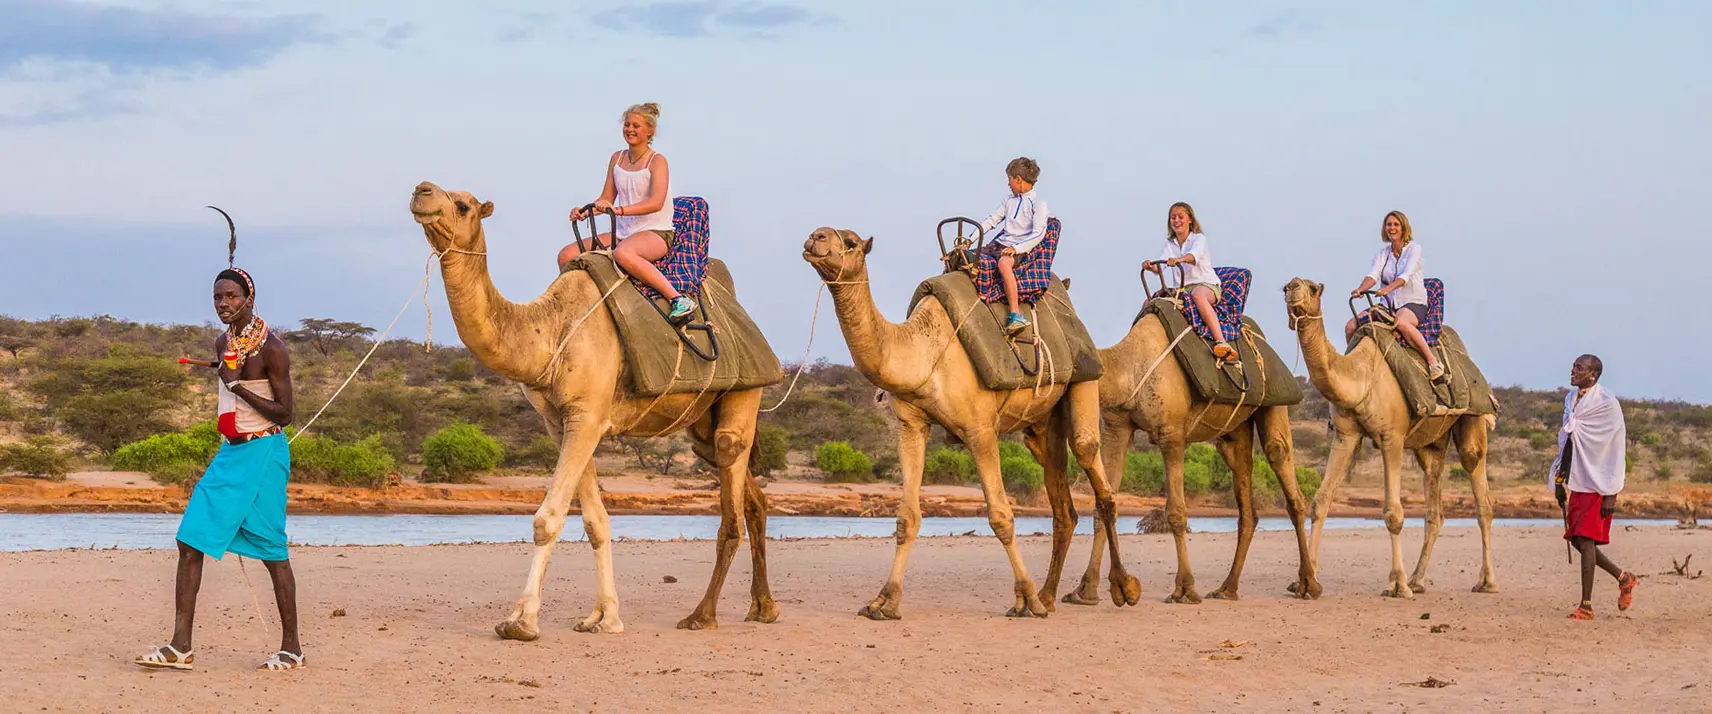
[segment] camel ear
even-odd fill
[[[480,213],[480,217],[484,219],[491,216],[494,210],[494,206],[493,202],[489,201],[482,204]]]
[[[1071,282],[1070,278],[1065,278],[1060,280],[1065,290],[1068,292],[1070,288]]]
[[[1310,292],[1313,296],[1317,297],[1321,295],[1324,289],[1323,284],[1311,282],[1309,284]]]
[[[861,241],[863,255],[870,254],[873,246],[873,238],[869,238]]]

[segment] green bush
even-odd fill
[[[291,446],[291,464],[293,481],[325,483],[337,486],[379,488],[386,484],[387,475],[395,469],[395,461],[378,436],[372,435],[354,442],[340,443],[328,437],[305,436],[296,440]]]
[[[1663,463],[1656,467],[1654,474],[1654,479],[1660,481],[1666,481],[1670,480],[1673,474],[1673,470],[1669,463]]]
[[[0,446],[0,473],[17,472],[32,477],[58,481],[64,479],[69,470],[69,455],[57,448],[52,437],[33,437],[26,442]]]
[[[421,455],[424,466],[423,481],[467,483],[476,481],[479,474],[496,468],[502,460],[503,450],[499,443],[474,424],[455,424],[441,429],[424,440]]]
[[[1122,491],[1139,495],[1152,496],[1164,495],[1166,488],[1165,472],[1162,455],[1155,451],[1132,451],[1126,454],[1120,487]]]
[[[865,482],[873,479],[873,465],[867,456],[844,441],[824,442],[815,448],[816,463],[819,469],[828,474],[834,481],[851,482]]]
[[[121,470],[147,473],[157,482],[170,485],[187,483],[206,467],[220,447],[222,440],[213,422],[203,422],[182,433],[158,434],[119,448],[111,459],[112,467]]]
[[[761,425],[757,431],[755,443],[754,475],[759,476],[767,475],[785,470],[788,465],[787,457],[789,450],[789,432],[782,427],[774,425]]]
[[[183,369],[164,357],[141,354],[133,346],[115,345],[101,359],[61,359],[43,366],[28,386],[45,400],[48,410],[67,432],[104,452],[112,452],[124,444],[171,430],[166,413],[183,403],[188,376]]]
[[[550,436],[538,434],[529,441],[524,447],[507,451],[504,461],[507,466],[517,467],[542,468],[550,471],[556,467],[559,453],[559,446]]]
[[[925,483],[942,484],[951,484],[978,483],[979,479],[976,472],[973,456],[963,448],[946,446],[937,448],[928,455],[925,462],[923,479]]]
[[[1002,458],[1000,463],[1002,479],[1007,493],[1022,498],[1032,497],[1044,490],[1044,468],[1034,460],[1032,456],[1026,455]]]
[[[1460,466],[1452,466],[1449,470],[1449,475],[1452,480],[1469,480],[1471,476],[1467,470]]]
[[[1550,433],[1543,431],[1534,431],[1527,436],[1530,447],[1536,450],[1542,450],[1549,449],[1555,446],[1557,442],[1556,436]]]
[[[1689,475],[1689,480],[1694,483],[1712,483],[1712,460],[1702,459],[1696,463],[1694,470]]]

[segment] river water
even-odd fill
[[[286,526],[292,544],[319,546],[364,545],[423,545],[448,543],[519,542],[531,539],[532,515],[291,515]],[[0,514],[0,552],[81,548],[155,549],[172,548],[179,514]],[[767,520],[770,538],[803,538],[892,537],[896,523],[894,518],[772,516]],[[611,517],[613,538],[634,540],[713,539],[719,524],[718,516],[664,516],[630,515]],[[985,517],[923,518],[920,536],[970,535],[992,535]],[[1193,532],[1235,532],[1235,517],[1190,518]],[[1327,529],[1383,529],[1382,520],[1362,518],[1328,518]],[[1016,518],[1017,535],[1050,534],[1051,520],[1046,517]],[[1558,526],[1558,519],[1494,519],[1496,526]],[[571,515],[561,536],[562,541],[586,540],[579,517]],[[1288,518],[1272,517],[1259,519],[1259,531],[1289,531]],[[1136,517],[1119,518],[1120,533],[1136,532]],[[1660,520],[1618,520],[1617,525],[1658,525],[1670,522]],[[1092,534],[1092,516],[1081,518],[1076,533]],[[1475,519],[1446,519],[1446,527],[1475,526]],[[1408,519],[1408,528],[1420,528],[1421,519]]]

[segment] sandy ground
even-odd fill
[[[263,569],[248,568],[268,620],[259,622],[237,561],[210,562],[198,621],[198,672],[140,671],[129,659],[169,635],[174,554],[164,551],[69,551],[0,554],[0,709],[15,711],[738,711],[1388,711],[1706,711],[1712,703],[1712,580],[1664,575],[1673,557],[1695,552],[1712,561],[1712,532],[1651,527],[1618,533],[1611,556],[1644,578],[1633,610],[1618,615],[1612,581],[1597,583],[1598,622],[1568,622],[1579,582],[1556,533],[1544,528],[1501,528],[1496,542],[1500,595],[1470,594],[1478,566],[1478,533],[1449,528],[1439,542],[1430,592],[1407,601],[1380,598],[1389,553],[1383,530],[1327,531],[1322,558],[1326,597],[1312,603],[1289,599],[1280,588],[1293,577],[1294,547],[1287,533],[1261,534],[1252,551],[1241,602],[1162,603],[1173,569],[1169,536],[1124,535],[1128,563],[1145,588],[1139,608],[1060,606],[1049,619],[1007,620],[1011,581],[1001,550],[992,538],[931,538],[917,546],[910,563],[902,622],[871,622],[853,614],[879,589],[893,553],[887,540],[808,540],[770,543],[773,589],[784,612],[776,625],[744,623],[748,570],[743,556],[727,584],[717,632],[673,630],[701,594],[713,546],[710,542],[617,543],[616,566],[627,631],[613,635],[578,635],[569,628],[592,605],[592,562],[585,544],[561,543],[546,589],[540,642],[500,642],[490,628],[508,613],[527,566],[528,547],[516,545],[296,549],[307,669],[289,674],[249,671],[278,641]],[[1226,534],[1197,534],[1190,538],[1202,592],[1217,587],[1235,538]],[[1019,539],[1033,574],[1043,577],[1048,539]],[[1455,682],[1441,689],[1404,686],[1430,678]],[[1078,538],[1074,561],[1084,558],[1089,539]],[[1418,530],[1406,542],[1412,561]]]

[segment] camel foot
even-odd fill
[[[1167,599],[1166,603],[1183,604],[1200,604],[1202,600],[1201,596],[1195,592],[1192,585],[1179,585]]]
[[[1494,581],[1486,580],[1478,584],[1472,588],[1472,592],[1479,593],[1486,593],[1490,594],[1500,592],[1499,587]]]
[[[1138,579],[1126,573],[1114,573],[1110,578],[1111,596],[1114,605],[1119,607],[1136,605],[1139,601],[1140,587]]]
[[[1296,596],[1300,599],[1318,599],[1322,593],[1322,586],[1312,576],[1304,576],[1299,581],[1290,584],[1287,588],[1288,592]]]
[[[529,642],[537,640],[539,636],[539,632],[537,628],[525,624],[518,620],[507,619],[496,625],[495,631],[498,636],[503,639]]]
[[[882,593],[867,605],[860,609],[858,614],[863,617],[878,621],[902,619],[899,610],[899,601],[901,597],[882,590]]]
[[[769,624],[776,622],[779,616],[779,610],[774,600],[755,601],[745,618],[745,622],[758,622]]]
[[[597,609],[587,619],[573,626],[573,630],[580,633],[593,634],[614,634],[621,633],[624,628],[622,621],[615,615],[609,615]]]
[[[1056,603],[1057,599],[1056,592],[1043,587],[1037,594],[1037,598],[1044,606],[1048,613],[1056,612]]]
[[[1210,593],[1205,597],[1212,599],[1226,600],[1235,602],[1240,599],[1236,588],[1226,588],[1223,587]]]
[[[1413,589],[1402,583],[1394,583],[1386,590],[1382,592],[1382,596],[1392,598],[1411,599],[1414,594]]]
[[[1046,618],[1050,612],[1038,597],[1031,593],[1024,597],[1019,598],[1018,603],[1006,612],[1006,616],[1015,618],[1030,617]]]
[[[1085,579],[1078,585],[1077,589],[1065,595],[1061,601],[1067,604],[1090,606],[1099,604],[1100,600],[1096,581],[1089,579]],[[1136,588],[1139,592],[1139,584]]]
[[[710,615],[693,614],[677,622],[676,629],[696,631],[705,630],[715,630],[719,627],[716,616]]]
[[[1410,590],[1415,594],[1423,594],[1427,591],[1425,586],[1419,582],[1412,580],[1409,584]]]

